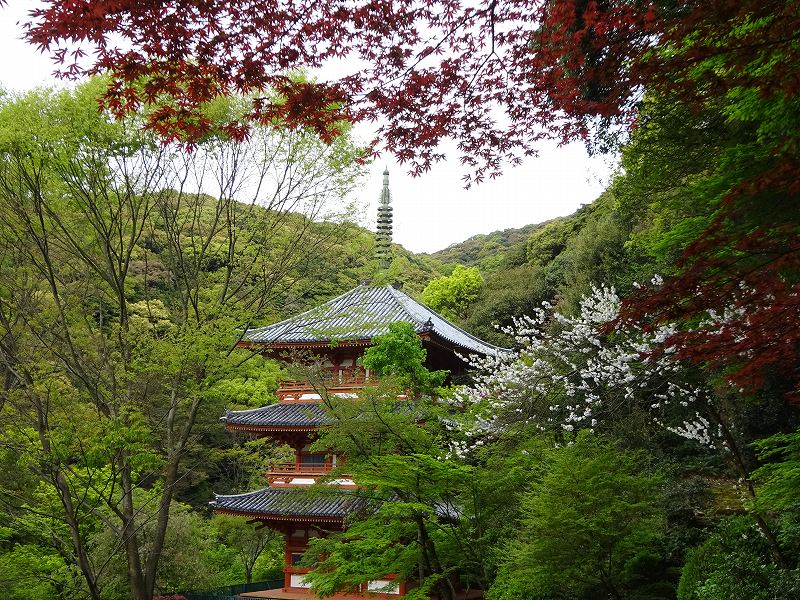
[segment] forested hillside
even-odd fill
[[[556,304],[567,312],[574,312],[581,297],[589,293],[592,285],[617,285],[622,293],[628,291],[636,274],[649,279],[642,264],[630,269],[623,248],[627,242],[614,219],[623,217],[610,189],[594,202],[567,216],[513,230],[478,236],[431,255],[445,262],[451,272],[456,264],[480,273],[479,283],[471,285],[467,301],[458,297],[458,289],[449,289],[444,300],[432,297],[430,288],[424,297],[435,307],[473,333],[498,343],[510,343],[510,338],[497,328],[511,325],[513,318],[532,313],[545,301]],[[447,302],[450,297],[459,301],[461,309],[456,313],[449,311]],[[438,282],[445,283],[449,277],[444,275]],[[453,284],[459,278],[448,275]]]
[[[478,234],[462,242],[452,244],[446,248],[430,254],[430,257],[446,264],[459,264],[465,266],[478,266],[484,271],[493,271],[506,261],[506,254],[518,251],[520,244],[524,244],[532,232],[545,224],[530,224],[517,229],[515,228],[498,231],[487,234]]]

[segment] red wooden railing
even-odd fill
[[[308,475],[317,475],[329,473],[335,466],[331,463],[326,463],[323,465],[305,465],[293,463],[289,463],[285,464],[275,464],[271,465],[267,475],[301,474]]]
[[[315,386],[308,381],[298,380],[282,380],[277,391],[280,398],[305,393],[316,393],[319,388],[324,388],[328,393],[346,391],[362,387],[371,380],[363,369],[353,368],[346,368],[340,369],[333,368],[327,369],[321,381]]]

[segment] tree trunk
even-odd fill
[[[163,490],[159,504],[159,509],[154,537],[153,547],[146,562],[144,576],[145,586],[151,598],[155,588],[155,584],[160,557],[163,547],[169,520],[169,511],[174,494],[174,490],[177,479],[180,462],[185,446],[195,422],[197,414],[201,401],[197,396],[193,401],[182,430],[177,440],[172,439],[175,425],[177,399],[173,396],[173,401],[168,418],[167,426],[168,440],[168,459],[166,471],[164,475]]]
[[[418,537],[420,541],[424,559],[432,575],[439,576],[436,586],[438,590],[440,600],[455,600],[455,591],[450,580],[443,572],[439,562],[435,547],[427,532],[427,529],[422,515],[416,515],[415,518],[418,529]]]
[[[752,499],[756,499],[756,492],[747,467],[736,440],[719,411],[712,407],[712,413],[720,428],[726,446],[731,453],[734,466],[745,483],[748,494]],[[769,523],[759,514],[755,512],[749,512],[766,541],[775,564],[782,569],[789,569],[789,564],[783,553],[776,535]]]
[[[87,552],[81,534],[77,517],[72,500],[68,484],[60,470],[54,470],[52,480],[54,485],[58,491],[60,499],[65,511],[65,515],[75,553],[75,559],[89,589],[90,594],[93,600],[100,600],[100,592],[98,588],[95,574],[89,561]]]
[[[122,512],[124,520],[122,531],[122,539],[126,553],[128,568],[128,576],[132,600],[152,600],[152,589],[148,591],[142,568],[136,519],[136,512],[132,495],[133,488],[130,467],[125,464],[121,469],[122,497]]]

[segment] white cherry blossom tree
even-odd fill
[[[756,491],[750,479],[751,466],[745,459],[736,425],[736,411],[729,405],[736,392],[728,383],[713,384],[694,366],[679,360],[674,348],[669,347],[669,339],[677,326],[668,324],[651,328],[618,319],[621,301],[614,288],[594,287],[591,294],[581,299],[579,315],[563,315],[546,303],[531,316],[516,318],[512,326],[502,330],[515,339],[516,349],[493,356],[470,358],[475,371],[474,384],[457,389],[451,401],[466,409],[461,441],[453,444],[452,452],[457,455],[466,454],[489,439],[515,427],[524,426],[551,433],[559,443],[569,443],[580,429],[595,432],[609,431],[627,419],[648,424],[656,430],[666,430],[723,454],[737,474],[744,497],[755,498]],[[772,530],[761,515],[752,513],[780,565],[781,559],[779,546]],[[655,276],[650,284],[658,287],[663,281]]]

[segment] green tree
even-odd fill
[[[0,553],[0,593],[9,600],[45,600],[78,597],[84,590],[61,556],[54,550],[35,544],[24,544],[18,543],[11,548]]]
[[[451,274],[434,279],[424,289],[421,296],[424,303],[450,320],[460,320],[465,318],[471,304],[477,299],[484,282],[482,275],[477,267],[465,267],[461,265],[457,265]]]
[[[243,518],[226,515],[214,515],[211,520],[210,527],[220,542],[226,546],[235,550],[237,558],[244,570],[246,583],[251,583],[255,566],[262,554],[270,548],[275,550],[282,538],[277,531],[267,528],[257,528],[246,522]]]
[[[513,344],[513,340],[496,328],[501,328],[511,326],[515,317],[528,314],[533,314],[536,309],[540,308],[543,301],[552,299],[554,289],[548,286],[545,280],[545,272],[542,267],[530,264],[524,264],[503,270],[499,270],[488,277],[486,284],[483,288],[478,300],[473,305],[468,318],[463,324],[466,329],[484,339],[509,347]]]
[[[190,590],[208,589],[226,583],[219,580],[218,574],[207,566],[207,555],[213,539],[208,530],[207,523],[200,514],[193,511],[186,505],[174,501],[170,507],[167,529],[162,545],[154,592],[159,594]],[[127,558],[116,549],[120,543],[113,529],[105,528],[98,531],[91,539],[91,550],[95,564],[104,565],[102,581],[102,597],[107,600],[130,597]],[[149,552],[157,539],[158,519],[148,513],[158,511],[157,490],[139,491],[137,493],[137,504],[142,512],[141,525],[138,535],[143,553]]]
[[[470,554],[470,539],[465,535],[468,530],[460,512],[462,504],[468,500],[474,474],[469,467],[431,452],[395,453],[371,457],[371,461],[348,462],[347,469],[361,488],[361,494],[365,499],[366,514],[352,520],[345,532],[327,538],[314,540],[305,560],[310,564],[320,563],[308,577],[316,593],[327,597],[338,591],[350,589],[366,581],[383,579],[388,573],[396,573],[399,581],[414,580],[420,584],[408,597],[416,599],[428,598],[433,591],[441,598],[453,599],[457,596],[451,580],[458,574],[466,556]]]
[[[798,597],[800,590],[800,572],[796,568],[792,570],[781,569],[772,561],[769,547],[751,519],[742,516],[725,518],[719,522],[714,531],[703,544],[689,552],[682,573],[678,589],[678,600],[790,600]]]
[[[757,450],[759,459],[766,463],[752,473],[752,479],[760,483],[758,496],[755,501],[755,508],[765,512],[769,512],[793,509],[797,509],[800,504],[800,430],[789,433],[779,433],[764,439],[758,440],[753,444]]]
[[[326,595],[395,573],[400,581],[412,579],[419,583],[411,597],[424,598],[434,591],[441,599],[455,599],[453,578],[465,561],[473,561],[479,545],[469,543],[470,520],[463,514],[463,506],[474,506],[474,470],[454,457],[448,444],[448,411],[431,397],[443,380],[447,372],[430,372],[424,367],[425,351],[412,326],[406,322],[391,325],[388,334],[377,337],[363,359],[364,364],[381,376],[380,384],[363,389],[357,398],[325,397],[325,403],[334,424],[324,429],[313,447],[319,450],[335,449],[347,457],[347,463],[333,472],[332,477],[350,476],[359,488],[355,493],[362,501],[363,510],[353,515],[345,532],[313,541],[305,559],[308,564],[320,563],[308,578],[318,594]],[[412,390],[411,397],[400,399]]]
[[[675,590],[663,581],[664,556],[659,542],[666,525],[663,509],[660,505],[660,490],[663,480],[658,474],[648,472],[644,453],[624,450],[613,443],[582,432],[572,445],[554,449],[547,454],[542,478],[534,483],[523,498],[519,533],[506,547],[507,557],[488,596],[495,600],[510,600],[520,598],[671,598]]]
[[[65,530],[49,542],[82,573],[89,597],[100,599],[110,557],[95,560],[89,542],[99,526],[117,542],[107,545],[112,554],[125,556],[127,589],[134,600],[149,600],[158,582],[166,577],[160,570],[173,500],[193,482],[198,435],[217,421],[228,398],[220,391],[236,385],[248,353],[233,350],[236,331],[275,312],[275,303],[293,295],[297,280],[309,274],[308,253],[321,252],[337,237],[335,227],[315,227],[315,218],[336,219],[335,209],[360,171],[352,162],[358,151],[345,140],[322,145],[306,132],[264,128],[241,144],[223,136],[207,138],[191,155],[142,133],[140,115],[117,121],[97,111],[97,96],[104,82],[95,80],[70,92],[38,91],[0,104],[0,329],[0,360],[5,378],[0,413],[3,438],[18,452],[24,464],[58,499],[47,506]],[[31,503],[13,501],[15,519],[38,509]],[[234,102],[209,108],[236,112],[240,107]]]
[[[363,365],[381,377],[390,377],[397,383],[416,394],[435,393],[438,387],[442,385],[447,375],[447,371],[429,371],[424,365],[427,354],[412,324],[405,322],[398,322],[389,324],[388,332],[374,338],[372,346],[367,349],[361,361]]]

